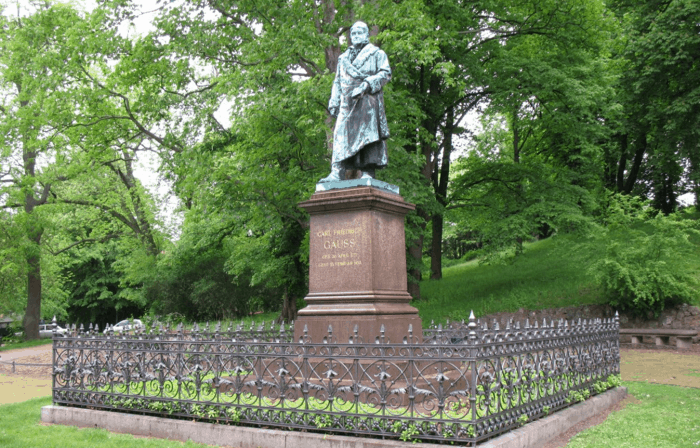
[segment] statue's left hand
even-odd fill
[[[363,94],[368,91],[370,87],[368,83],[363,81],[363,83],[352,91],[351,95],[354,99],[355,98]]]

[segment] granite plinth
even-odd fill
[[[298,204],[310,213],[310,248],[309,293],[305,299],[308,306],[300,311],[295,324],[295,340],[301,338],[305,325],[312,342],[321,342],[328,333],[329,324],[333,327],[333,334],[339,342],[347,342],[358,325],[358,334],[366,342],[373,342],[384,324],[386,337],[393,343],[400,343],[407,334],[411,324],[414,336],[421,336],[421,322],[416,309],[409,305],[411,298],[407,291],[404,221],[404,216],[416,207],[397,194],[369,186],[318,191],[309,200]]]

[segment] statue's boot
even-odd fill
[[[362,173],[361,179],[374,179],[375,177],[375,169],[365,169],[367,170],[363,170]]]
[[[342,169],[341,163],[332,163],[331,168],[331,173],[326,177],[320,180],[319,183],[334,182],[343,180]]]

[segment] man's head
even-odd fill
[[[352,25],[350,32],[351,36],[351,41],[352,45],[357,45],[369,42],[369,31],[368,26],[363,22],[359,21]]]

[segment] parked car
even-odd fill
[[[52,328],[52,324],[40,324],[39,327],[39,332],[40,338],[51,338],[53,334]],[[56,328],[56,333],[61,335],[65,334],[67,330],[57,325]]]
[[[145,327],[141,320],[137,319],[130,320],[128,319],[120,322],[114,325],[113,330],[114,332],[119,333],[126,331],[138,329],[144,329]]]

